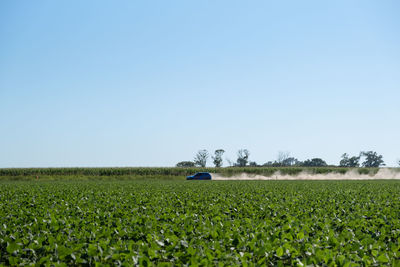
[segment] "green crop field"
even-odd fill
[[[374,175],[378,172],[379,168],[357,168],[333,167],[233,167],[215,168],[209,167],[205,168],[195,167],[190,168],[166,167],[139,167],[111,168],[106,168],[0,168],[0,180],[34,180],[38,178],[41,180],[88,180],[92,179],[97,180],[136,180],[145,179],[184,180],[186,175],[191,175],[197,172],[205,172],[216,173],[228,177],[244,173],[251,175],[256,175],[271,176],[278,172],[283,175],[296,175],[302,172],[306,172],[312,174],[325,174],[332,173],[343,174],[353,169],[360,174]],[[400,169],[392,168],[393,171],[400,172]]]
[[[301,266],[306,265],[335,266],[400,266],[400,181],[164,181],[39,181],[26,182],[10,181],[0,182],[0,265],[97,265],[195,265],[254,265]]]

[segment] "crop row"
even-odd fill
[[[223,181],[197,182],[181,181],[157,182],[125,181],[103,182],[40,182],[0,182],[0,265],[94,265],[98,263],[106,265],[228,265],[302,266],[307,265],[332,266],[380,266],[385,265],[400,266],[400,182],[396,181]]]
[[[279,171],[282,174],[295,175],[301,172],[306,171],[313,174],[338,173],[346,173],[350,168],[330,167],[238,167],[216,168],[179,168],[175,167],[171,168],[149,167],[136,167],[134,168],[6,168],[0,169],[0,176],[6,177],[25,176],[39,176],[43,175],[52,176],[121,176],[125,175],[132,176],[186,176],[200,171],[204,171],[214,173],[218,173],[227,176],[231,176],[237,174],[244,173],[270,176]],[[379,169],[375,168],[357,168],[358,172],[364,174],[370,174],[374,173]]]

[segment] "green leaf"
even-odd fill
[[[17,266],[18,264],[18,258],[16,257],[10,256],[8,259],[8,261],[11,267],[12,266]]]
[[[8,253],[13,254],[11,253],[15,253],[14,252],[19,250],[19,245],[18,247],[17,243],[12,241],[13,242],[9,242],[6,249]]]
[[[282,257],[284,253],[284,251],[282,247],[280,247],[276,250],[276,254],[278,257]]]
[[[378,261],[384,263],[388,263],[389,261],[389,260],[386,255],[387,254],[381,254],[377,259]]]
[[[64,259],[67,256],[71,254],[73,250],[64,246],[60,245],[62,246],[58,246],[57,251],[60,259]]]
[[[338,263],[340,264],[338,265],[344,265],[346,258],[344,255],[339,255],[336,257]]]
[[[303,233],[302,231],[297,234],[297,239],[299,239],[299,240],[304,238],[304,231]]]
[[[97,249],[96,245],[92,244],[89,244],[88,249],[88,255],[91,256],[96,256],[97,254]]]
[[[187,250],[188,254],[191,255],[195,255],[196,251],[192,246],[189,246]]]

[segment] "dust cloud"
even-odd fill
[[[359,174],[357,170],[350,170],[344,174],[337,173],[317,174],[309,173],[305,171],[302,172],[297,175],[282,175],[279,171],[270,176],[255,175],[244,173],[237,175],[227,177],[216,173],[211,175],[213,180],[364,180],[387,179],[400,179],[400,171],[386,168],[383,168],[378,170],[377,174]]]

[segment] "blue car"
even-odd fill
[[[197,173],[191,176],[187,176],[186,179],[187,180],[211,180],[211,174],[207,172],[200,172],[198,173]]]

